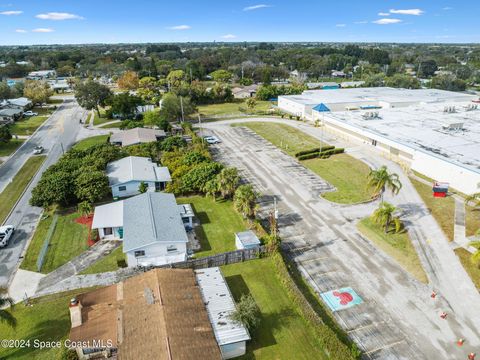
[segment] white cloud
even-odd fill
[[[16,29],[15,32],[20,33],[27,33],[27,30],[23,29]]]
[[[84,19],[84,18],[78,15],[69,13],[55,12],[48,12],[50,13],[39,14],[35,16],[36,18],[46,20],[53,20],[58,21],[63,20],[80,19],[78,20]]]
[[[187,25],[178,25],[176,26],[168,27],[169,30],[187,30],[191,29],[191,26]]]
[[[23,11],[2,11],[1,13],[0,11],[0,15],[10,16],[13,15],[19,15],[23,13]]]
[[[369,22],[365,20],[361,20],[363,21],[357,21],[353,23],[355,24],[366,24]]]
[[[339,27],[346,27],[346,24],[342,23],[338,23],[340,24],[337,24],[334,26]]]
[[[386,12],[380,12],[379,11],[378,16],[390,16],[390,13]]]
[[[50,28],[35,28],[37,29],[33,29],[32,32],[41,33],[47,33],[54,32],[54,30]]]
[[[271,5],[263,4],[256,4],[258,5],[254,5],[243,8],[243,11],[250,11],[265,8],[271,7]]]
[[[383,25],[394,24],[402,22],[402,20],[393,18],[382,18],[372,22],[376,24]]]
[[[233,34],[225,34],[227,35],[223,35],[222,38],[225,39],[235,39],[237,36]]]
[[[390,13],[394,14],[409,15],[419,16],[423,14],[424,12],[423,10],[419,9],[390,9]]]

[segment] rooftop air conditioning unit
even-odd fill
[[[456,131],[463,130],[464,128],[464,124],[463,122],[460,122],[456,123],[448,123],[443,125],[442,128],[445,130]]]

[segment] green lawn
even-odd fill
[[[375,223],[369,217],[360,221],[357,226],[360,232],[371,241],[379,248],[396,260],[400,265],[417,279],[422,282],[427,283],[428,279],[425,273],[417,254],[406,231],[397,234],[391,233],[385,234],[384,230],[379,225]]]
[[[79,255],[87,249],[88,227],[74,222],[81,215],[77,212],[70,212],[59,212],[59,217],[42,267],[41,272],[46,274],[54,270]],[[37,271],[36,262],[41,248],[44,242],[46,234],[53,218],[51,212],[48,217],[43,217],[38,226],[33,237],[21,266],[22,269],[33,271]]]
[[[251,334],[252,340],[247,343],[247,354],[239,359],[309,359],[327,359],[318,340],[314,335],[314,331],[311,325],[304,320],[299,314],[299,310],[295,304],[291,302],[284,287],[276,275],[274,264],[271,259],[267,258],[230,265],[223,266],[222,270],[231,291],[237,302],[243,294],[252,294],[261,312],[260,325]]]
[[[116,120],[116,121],[110,124],[108,124],[100,126],[103,129],[115,128],[119,128],[120,125],[122,121],[120,120]],[[114,120],[109,120],[112,121]]]
[[[466,206],[466,235],[469,236],[475,235],[476,233],[480,231],[480,209],[469,206]]]
[[[10,128],[12,134],[21,135],[30,135],[47,120],[49,116],[53,113],[54,109],[40,108],[33,108],[32,111],[36,112],[40,115],[29,117],[24,117],[20,120],[15,122]]]
[[[105,114],[105,110],[101,109],[100,110],[100,116],[101,114],[100,118],[98,114],[95,110],[94,113],[93,125],[94,124],[96,126],[112,121],[112,119],[107,118]]]
[[[458,248],[454,250],[456,254],[459,258],[462,264],[474,283],[478,290],[480,291],[480,267],[471,262],[471,253],[466,250],[462,248]]]
[[[44,156],[31,156],[18,172],[11,183],[9,183],[5,189],[0,193],[0,225],[5,220],[8,214],[19,198],[42,164],[46,157]]]
[[[0,157],[5,157],[9,156],[15,152],[22,144],[25,141],[21,139],[12,139],[6,143],[4,143],[0,142]]]
[[[111,252],[111,253],[95,263],[80,273],[81,274],[94,274],[112,271],[119,270],[118,261],[125,261],[125,255],[121,246]]]
[[[198,113],[203,117],[215,116],[219,116],[226,115],[224,116],[235,115],[249,115],[247,107],[244,100],[237,100],[233,102],[216,104],[202,105],[198,106]],[[257,106],[252,110],[253,114],[258,113],[264,113],[272,108],[272,102],[266,101],[257,101]]]
[[[25,306],[21,303],[16,305],[12,311],[17,320],[17,325],[14,330],[0,321],[0,332],[2,339],[18,339],[31,340],[31,346],[24,348],[4,348],[0,347],[0,359],[30,360],[67,359],[61,355],[67,350],[63,346],[59,349],[37,349],[33,347],[34,338],[40,341],[58,341],[67,339],[70,329],[70,317],[68,305],[71,298],[79,294],[78,290],[74,291],[61,293],[38,298],[31,301],[32,306]],[[83,288],[81,292],[88,291]]]
[[[371,198],[371,192],[367,187],[367,176],[370,170],[366,164],[346,154],[339,154],[326,159],[314,159],[302,161],[303,165],[336,187],[338,191],[323,194],[324,198],[334,202],[348,204],[366,201]],[[326,144],[319,141],[319,140],[287,124],[282,124],[266,122],[247,122],[249,123],[234,124],[234,126],[244,126],[249,128],[276,146],[282,149],[292,156],[297,152],[319,147]]]
[[[450,241],[453,241],[454,237],[454,223],[455,205],[455,201],[452,197],[440,198],[434,198],[433,196],[432,187],[416,180],[412,178],[410,180],[425,203],[427,207]]]
[[[235,250],[235,242],[234,233],[247,230],[245,223],[241,216],[233,209],[233,205],[231,201],[221,200],[214,202],[211,198],[207,198],[199,196],[177,198],[177,203],[181,204],[188,203],[192,204],[196,218],[200,220],[201,226],[195,228],[196,234],[200,241],[202,249],[196,253],[196,257],[203,257],[219,253]]]
[[[97,135],[99,136],[95,136],[88,138],[84,139],[80,141],[73,146],[74,149],[81,150],[85,150],[95,145],[99,144],[106,143],[110,135]]]

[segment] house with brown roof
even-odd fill
[[[164,130],[153,129],[143,128],[135,128],[131,129],[122,131],[115,133],[110,136],[110,143],[124,147],[144,143],[149,143],[158,141],[162,139],[166,138],[166,134]]]
[[[72,300],[70,307],[72,326],[69,339],[81,359],[89,359],[95,356],[114,357],[123,360],[149,360],[153,359],[160,360],[180,359],[185,360],[212,359],[221,359],[221,354],[193,270],[187,269],[156,269],[128,279],[120,283],[83,294]]]

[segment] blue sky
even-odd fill
[[[325,41],[370,42],[480,42],[480,28],[477,23],[480,10],[480,0],[363,1],[355,0],[332,1],[328,0],[295,1],[277,0],[267,1],[185,0],[181,1],[111,0],[65,0],[61,1],[41,0],[0,0],[0,45],[28,44],[83,43],[217,41]]]

